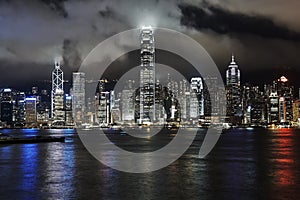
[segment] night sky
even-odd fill
[[[185,33],[199,42],[207,50],[218,66],[223,76],[234,52],[242,74],[242,81],[258,84],[268,83],[282,75],[286,75],[294,86],[300,87],[300,81],[297,77],[300,73],[299,63],[300,49],[300,0],[274,0],[270,1],[254,0],[189,0],[185,1],[167,0],[104,0],[100,1],[92,0],[35,0],[29,1],[7,0],[0,0],[0,87],[14,87],[19,88],[36,84],[45,79],[50,80],[55,58],[62,60],[66,78],[70,79],[72,71],[76,71],[85,57],[98,43],[111,36],[122,31],[147,25],[169,28]]]

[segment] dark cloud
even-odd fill
[[[0,67],[1,71],[0,82],[0,87],[5,83],[23,84],[22,80],[28,80],[49,79],[55,58],[61,58],[66,79],[71,77],[71,72],[77,70],[82,59],[100,42],[117,33],[144,25],[149,25],[177,30],[192,37],[206,49],[218,66],[223,75],[230,61],[231,53],[233,52],[242,72],[242,81],[248,81],[252,77],[248,75],[265,70],[263,74],[274,71],[272,78],[281,73],[277,67],[287,66],[293,69],[299,69],[300,38],[299,11],[300,2],[296,0],[287,0],[284,5],[281,0],[264,1],[260,0],[168,0],[40,0],[23,1],[14,0],[0,0]]]
[[[105,7],[105,9],[104,10],[100,10],[99,13],[100,16],[104,18],[108,18],[114,16],[114,14],[115,14],[113,10],[112,11],[109,7]]]
[[[41,2],[42,2],[48,6],[49,6],[50,9],[56,12],[61,16],[66,18],[67,16],[68,18],[68,14],[66,10],[65,11],[64,2],[67,0],[41,0]]]
[[[233,36],[236,36],[236,34],[250,34],[266,38],[273,38],[296,41],[300,41],[300,33],[290,30],[286,27],[277,25],[269,18],[263,16],[255,15],[249,15],[241,13],[228,11],[219,7],[209,5],[205,2],[202,7],[193,6],[193,5],[184,4],[178,5],[182,13],[181,23],[186,26],[194,28],[198,30],[211,30],[219,34],[225,34]]]

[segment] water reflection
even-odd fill
[[[21,179],[22,185],[24,190],[29,191],[35,191],[37,183],[37,176],[36,176],[38,169],[38,161],[39,157],[38,152],[38,144],[28,144],[20,146],[21,150],[21,160],[22,158],[20,169],[21,167],[22,177],[22,181]]]
[[[300,155],[300,131],[289,129],[283,129],[275,131],[242,130],[238,129],[222,135],[217,145],[207,158],[198,160],[197,155],[201,141],[195,142],[185,155],[169,166],[154,172],[143,174],[132,174],[120,172],[105,166],[100,163],[88,153],[74,132],[67,130],[48,130],[36,132],[25,131],[23,135],[32,134],[61,135],[67,136],[67,143],[59,143],[5,145],[0,146],[0,199],[116,199],[208,199],[300,199],[300,165],[299,161]],[[151,145],[157,144],[148,142],[141,145],[141,152],[151,149]],[[126,146],[130,149],[137,149],[137,144],[126,140]],[[115,133],[114,140],[123,141],[126,137]],[[109,162],[115,162],[113,150],[108,156]],[[145,158],[144,166],[152,165],[151,159]],[[22,134],[22,130],[9,130],[11,134]],[[161,144],[160,137],[157,146]]]
[[[52,194],[56,194],[54,198],[59,198],[62,193],[64,197],[69,197],[75,195],[74,186],[74,182],[76,178],[75,173],[75,169],[74,150],[72,146],[66,144],[60,143],[50,143],[46,145],[45,164],[45,181],[47,185],[44,189],[47,193]]]
[[[274,167],[273,173],[274,177],[274,183],[277,188],[281,188],[285,186],[292,185],[296,183],[295,177],[296,171],[294,170],[298,170],[295,165],[295,156],[294,151],[295,147],[293,141],[294,137],[294,133],[292,129],[281,129],[273,133],[276,134],[276,135],[272,141],[273,142],[272,149],[271,149],[273,154],[271,158],[271,162]]]

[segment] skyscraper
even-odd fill
[[[103,80],[99,80],[96,91],[95,97],[96,115],[97,120],[100,126],[104,127],[108,126],[111,122],[111,112],[110,107],[111,109],[110,102],[111,97],[110,99],[111,92],[106,90],[106,88],[105,88],[108,81],[105,79],[101,79]]]
[[[73,107],[73,116],[74,122],[78,124],[82,124],[83,123],[83,119],[85,108],[85,73],[81,72],[74,72],[73,75],[73,86],[71,94],[73,99],[72,105]]]
[[[55,68],[52,72],[52,83],[51,100],[51,118],[55,117],[54,116],[55,108],[55,100],[56,93],[59,93],[58,96],[62,94],[60,93],[63,93],[63,72],[60,67],[60,63],[59,62],[55,62]],[[63,94],[62,95],[63,97]]]
[[[0,117],[2,124],[3,122],[5,126],[10,127],[13,125],[13,94],[12,89],[8,88],[4,88],[6,89],[2,89],[1,94],[1,100],[0,109],[1,119]]]
[[[73,125],[72,106],[73,108],[72,103],[72,96],[67,94],[65,96],[65,107],[64,105],[65,111],[65,125]]]
[[[283,76],[279,78],[277,82],[277,86],[278,94],[280,98],[280,122],[291,122],[293,119],[293,111],[294,89],[293,87],[289,85],[289,83],[288,79],[284,76]]]
[[[190,112],[189,111],[189,98],[187,98],[190,93],[190,88],[188,86],[188,82],[184,79],[179,82],[179,94],[178,98],[181,109],[181,119],[186,121],[188,118]]]
[[[13,106],[13,115],[14,127],[23,127],[25,124],[26,119],[25,102],[26,104],[25,97],[26,99],[25,94],[24,92],[17,92],[15,96],[15,100]]]
[[[134,84],[134,80],[129,80],[127,81],[127,85],[125,85],[125,87],[122,91],[121,101],[122,109],[122,121],[128,121],[130,122],[134,120],[134,99],[135,91],[133,86]]]
[[[26,102],[25,106],[26,110],[26,121],[27,127],[35,127],[37,122],[37,101],[36,97],[28,97],[27,99],[26,97]]]
[[[54,109],[52,120],[52,125],[58,126],[65,125],[65,118],[64,101],[64,91],[60,89],[56,89],[56,90],[53,95],[53,111]]]
[[[190,118],[199,120],[201,115],[202,117],[204,114],[204,106],[203,89],[204,89],[203,82],[201,77],[195,77],[191,79],[191,88],[190,107]]]
[[[269,111],[268,119],[268,123],[271,124],[277,124],[279,121],[279,98],[277,92],[271,92],[270,96],[269,97],[269,108],[268,113]]]
[[[241,98],[240,77],[240,71],[233,55],[232,54],[232,58],[231,63],[230,63],[226,72],[226,89],[227,95],[226,93],[227,101],[227,116],[229,117],[230,121],[231,122],[235,123],[239,123],[241,119],[242,114],[241,103]]]
[[[51,111],[52,125],[56,126],[60,126],[65,124],[65,119],[64,102],[64,98],[63,81],[64,83],[63,76],[63,72],[60,67],[60,63],[58,62],[55,63],[55,68],[52,73],[52,82],[51,101]]]
[[[140,54],[141,58],[140,75],[140,89],[139,114],[139,118],[137,119],[139,124],[152,123],[156,120],[155,113],[155,53],[154,40],[153,31],[152,27],[143,27],[140,32],[141,48]]]

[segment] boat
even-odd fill
[[[0,144],[19,144],[38,143],[55,142],[65,142],[65,137],[63,136],[59,137],[49,136],[42,136],[24,137],[14,137],[4,134],[0,134]]]

